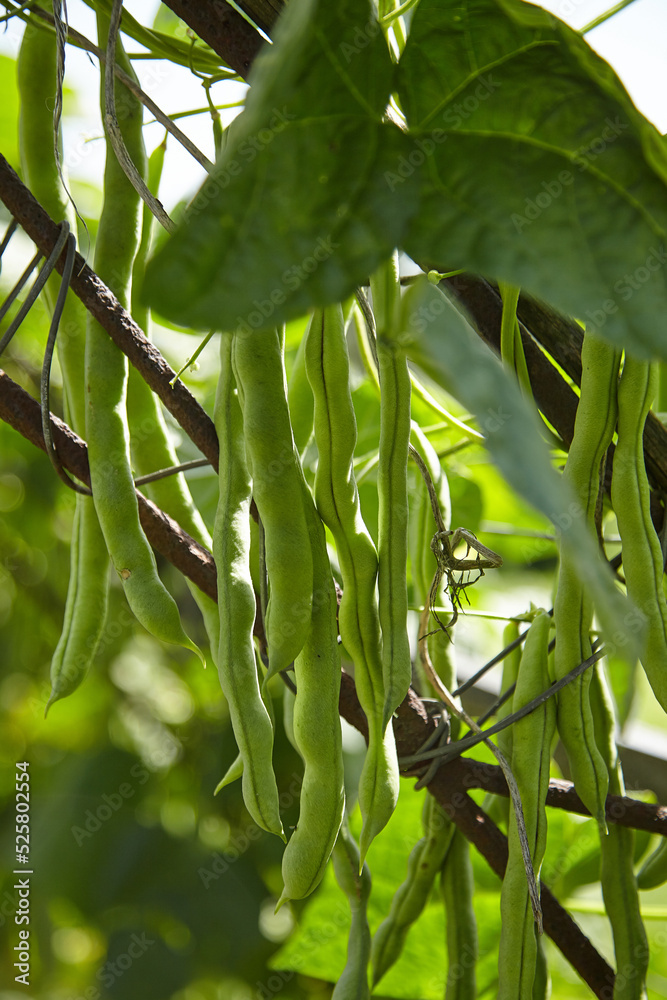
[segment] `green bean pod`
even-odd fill
[[[616,962],[616,972],[613,1000],[643,1000],[646,996],[646,979],[649,957],[649,947],[641,914],[637,884],[633,868],[634,830],[612,822],[609,827],[607,836],[602,838],[600,879],[605,907],[612,929]],[[607,686],[602,666],[599,662],[592,667],[591,702],[595,723],[595,732],[600,750],[609,770],[609,790],[611,794],[623,796],[625,792],[622,770],[615,742],[615,716],[612,698]]]
[[[418,592],[420,601],[425,602],[428,597],[436,567],[431,545],[436,528],[428,491],[420,473],[416,475],[419,483],[419,502],[414,520],[415,524],[413,534],[414,542],[411,546],[413,579]],[[451,502],[448,479],[436,452],[425,433],[415,421],[411,421],[411,443],[419,453],[430,475],[437,497],[444,526],[449,529],[451,520]]]
[[[531,1000],[537,964],[537,937],[514,812],[510,814],[508,843],[509,855],[501,892],[501,913],[502,925],[499,950],[498,1000]],[[552,742],[555,729],[555,707],[551,699],[514,724],[511,766],[521,796],[527,837],[534,869],[538,878],[546,846],[547,824],[545,803],[548,789]],[[550,616],[541,610],[533,621],[524,644],[513,702],[513,709],[517,710],[530,702],[549,686],[548,655]]]
[[[131,609],[142,625],[158,639],[189,648],[201,657],[201,653],[182,628],[177,605],[160,580],[154,555],[141,528],[130,462],[126,399],[128,372],[126,358],[98,323],[89,317],[85,349],[86,431],[93,498],[106,544]],[[105,170],[105,197],[97,235],[95,269],[123,305],[127,308],[133,261],[139,244],[140,208],[139,198],[120,166],[113,150],[108,143]],[[145,171],[145,154],[142,135],[142,105],[118,83],[122,135],[129,154],[140,171]],[[98,31],[101,42],[105,43],[109,25],[109,18],[98,12]],[[118,40],[117,61],[129,74],[133,70]]]
[[[552,984],[548,964],[543,938],[541,936],[537,942],[536,970],[533,985],[532,1000],[550,1000]]]
[[[314,403],[312,391],[307,375],[305,353],[307,339],[305,335],[301,340],[294,360],[288,383],[288,400],[290,417],[295,446],[298,453],[302,455],[313,435],[314,423]]]
[[[656,697],[663,708],[667,712],[667,607],[663,587],[663,557],[661,547],[650,516],[650,492],[644,460],[643,439],[644,425],[657,388],[658,365],[638,360],[626,354],[618,391],[618,443],[614,454],[611,495],[623,547],[623,566],[628,595],[644,619],[646,638],[640,660]]]
[[[298,751],[294,734],[294,716],[295,694],[287,685],[283,685],[283,725],[288,741],[294,749]]]
[[[339,885],[348,898],[351,912],[351,925],[349,934],[346,965],[332,993],[331,1000],[369,1000],[368,967],[371,949],[371,937],[367,915],[367,910],[371,889],[371,878],[368,866],[364,863],[360,865],[360,851],[350,832],[344,819],[332,855],[335,875]]]
[[[378,562],[375,547],[363,521],[353,469],[353,455],[356,442],[356,421],[350,392],[349,365],[342,309],[338,305],[315,311],[307,332],[305,352],[306,369],[314,400],[314,425],[318,454],[318,463],[315,482],[315,497],[318,513],[333,535],[343,580],[343,595],[339,611],[339,625],[342,642],[354,665],[355,683],[361,705],[367,717],[369,732],[368,748],[359,784],[359,798],[363,821],[360,843],[362,862],[372,840],[384,827],[392,814],[398,797],[399,772],[392,727],[383,726],[384,695],[379,621],[375,589]]]
[[[293,729],[296,746],[304,762],[304,771],[298,824],[285,849],[282,864],[284,887],[278,906],[288,899],[300,899],[309,895],[320,882],[337,838],[343,816],[344,800],[342,745],[339,705],[341,669],[336,618],[337,600],[327,552],[324,528],[314,506],[309,490],[304,481],[302,485],[304,499],[303,503],[311,538],[314,583],[311,625],[304,645],[294,663],[297,690],[293,718]]]
[[[127,407],[131,440],[131,457],[136,474],[140,476],[179,464],[179,459],[169,434],[159,400],[135,368],[130,365],[129,372]],[[211,536],[193,500],[184,475],[180,473],[153,482],[143,487],[146,495],[175,520],[196,541],[210,551],[212,543]],[[150,316],[148,308],[140,301],[137,292],[140,286],[150,247],[153,217],[148,207],[144,204],[141,240],[133,267],[132,294],[132,316],[146,335],[150,339]],[[220,628],[217,604],[186,577],[185,582],[202,614],[214,662],[217,655]],[[154,150],[149,160],[148,177],[148,188],[157,196],[166,147],[166,140]]]
[[[424,835],[413,848],[409,856],[406,878],[393,896],[389,914],[377,929],[373,938],[371,953],[374,987],[399,958],[409,931],[423,911],[451,844],[455,828],[433,797],[427,793],[422,813],[422,820]]]
[[[214,790],[214,795],[217,795],[220,790],[243,776],[244,768],[243,755],[239,752]],[[272,728],[275,732],[275,722],[270,691],[266,688],[262,688],[262,699],[270,719]],[[285,691],[290,691],[286,687]],[[217,658],[217,649],[216,651],[216,660]]]
[[[461,832],[455,829],[441,872],[441,893],[444,905],[446,924],[447,974],[445,994],[445,1000],[473,1000],[477,996],[476,985],[476,965],[478,953],[477,925],[472,902],[474,895],[474,878],[468,842]]]
[[[223,777],[217,785],[214,791],[214,795],[217,795],[220,790],[242,777],[244,770],[244,763],[242,754],[238,753],[236,757],[225,773]]]
[[[250,572],[250,524],[251,482],[247,464],[242,415],[235,388],[232,366],[233,334],[220,334],[220,373],[214,413],[214,420],[219,441],[219,498],[213,533],[213,552],[217,569],[218,605],[220,620],[220,643],[218,651],[218,670],[223,692],[228,704],[235,738],[243,760],[243,795],[248,812],[261,828],[283,837],[283,830],[279,812],[279,796],[272,764],[273,742],[273,725],[261,694],[253,641],[256,600]]]
[[[396,252],[371,276],[371,289],[376,327],[378,375],[380,391],[380,438],[377,480],[378,496],[378,574],[379,612],[382,637],[382,658],[385,699],[383,715],[383,727],[387,726],[393,714],[405,697],[412,679],[412,669],[407,624],[408,601],[407,588],[408,541],[409,528],[407,464],[411,424],[410,415],[411,385],[407,359],[399,349],[395,339],[399,331],[400,291],[398,256]]]
[[[601,464],[611,440],[616,422],[616,384],[621,352],[587,332],[583,342],[581,394],[576,417],[574,434],[564,473],[574,492],[591,531],[595,532],[595,516],[599,493]],[[589,698],[590,676],[588,671],[559,691],[557,721],[559,733],[566,750],[576,790],[602,830],[606,830],[605,805],[608,783],[607,769],[596,744]],[[555,666],[556,679],[560,679],[592,654],[589,633],[592,624],[593,608],[591,599],[580,579],[571,556],[562,550],[557,592],[554,603],[554,619],[556,630]]]
[[[267,640],[269,669],[267,679],[290,666],[302,648],[309,632],[313,597],[313,559],[302,494],[300,466],[293,439],[286,392],[280,332],[273,329],[237,335],[234,341],[234,366],[242,409],[245,441],[252,480],[252,493],[265,531],[265,554],[269,591],[265,628]]]
[[[667,839],[663,838],[658,846],[643,864],[637,875],[637,885],[640,890],[648,890],[659,886],[667,882]]]
[[[483,808],[496,822],[502,821],[506,829],[509,820],[510,802],[508,797],[490,794],[484,799]],[[500,691],[504,692],[516,682],[521,658],[521,647],[517,647],[503,659],[502,677]],[[508,726],[497,734],[496,741],[498,747],[507,761],[511,761],[512,757],[513,735],[514,726]],[[503,648],[519,637],[519,627],[517,622],[509,621],[503,632]],[[495,721],[499,722],[513,712],[513,697],[511,697],[498,709]]]
[[[407,694],[412,678],[412,669],[407,624],[408,600],[407,585],[408,537],[408,506],[407,467],[410,432],[410,405],[411,385],[406,357],[389,341],[378,338],[378,353],[381,397],[380,410],[380,435],[378,477],[379,518],[378,523],[378,568],[379,612],[382,635],[382,656],[385,697],[383,725],[387,725],[393,714]]]
[[[106,619],[108,586],[108,556],[93,503],[90,497],[77,493],[70,559],[70,577],[62,632],[51,662],[52,689],[46,710],[56,701],[72,693],[82,681],[95,655]],[[53,148],[53,119],[52,108],[56,84],[56,48],[53,36],[35,24],[31,15],[23,35],[18,60],[18,84],[20,103],[19,142],[24,179],[39,202],[55,221],[67,220],[75,230],[73,213],[59,175]],[[85,436],[84,358],[86,323],[86,308],[71,292],[66,299],[58,331],[57,350],[62,373],[67,417],[71,427],[81,436]],[[55,305],[59,279],[53,274],[45,286],[46,300],[51,313]]]

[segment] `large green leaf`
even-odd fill
[[[548,450],[541,437],[536,411],[522,395],[516,381],[475,334],[464,318],[443,292],[424,278],[412,285],[403,298],[402,332],[400,342],[409,359],[442,385],[477,417],[492,459],[513,489],[554,524],[563,545],[568,548],[576,562],[580,577],[593,596],[597,613],[607,639],[621,655],[631,660],[636,655],[639,641],[637,618],[630,605],[616,588],[608,568],[601,560],[597,544],[587,531],[583,510],[560,475],[552,466]]]
[[[502,0],[420,0],[399,69],[398,90],[414,142],[411,163],[421,166],[421,202],[402,245],[419,262],[464,268],[509,281],[585,320],[607,338],[628,345],[636,354],[667,356],[663,317],[667,309],[667,199],[664,143],[654,128],[635,109],[614,72],[570,28],[535,9],[532,28],[518,21],[526,6]]]
[[[159,251],[148,270],[144,294],[159,312],[185,325],[234,329],[258,328],[303,313],[314,304],[344,299],[399,242],[408,213],[414,209],[413,183],[399,204],[383,178],[392,163],[410,148],[407,137],[398,128],[381,123],[394,73],[388,51],[368,0],[346,0],[332,5],[311,0],[293,0],[277,25],[274,44],[266,47],[255,63],[245,110],[234,123],[216,168],[188,209],[176,235]]]

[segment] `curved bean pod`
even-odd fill
[[[446,945],[448,961],[445,1000],[473,1000],[477,996],[476,985],[476,966],[478,951],[477,926],[472,902],[474,894],[474,881],[468,841],[459,830],[455,830],[441,872],[441,891],[446,917]]]
[[[182,628],[177,605],[160,580],[154,555],[141,528],[129,457],[129,431],[126,412],[127,360],[100,325],[89,317],[86,339],[85,364],[86,396],[86,431],[93,498],[106,544],[131,609],[144,627],[159,639],[189,648],[201,657],[201,653]],[[97,236],[94,269],[108,284],[123,306],[127,306],[132,267],[139,240],[140,209],[139,198],[123,172],[109,143],[105,169],[105,198]],[[142,170],[146,161],[142,133],[142,105],[124,88],[119,106],[123,111],[121,126],[128,151],[135,164]],[[105,41],[109,28],[109,18],[98,12],[98,32],[101,40]],[[117,60],[127,72],[133,72],[119,41]]]
[[[324,528],[315,508],[307,486],[303,481],[303,504],[311,537],[314,583],[311,624],[305,643],[294,663],[297,691],[294,707],[293,727],[296,746],[305,764],[298,825],[285,850],[282,863],[284,887],[278,906],[288,899],[301,899],[310,894],[320,882],[337,837],[343,817],[344,795],[341,727],[338,707],[341,671],[336,618],[337,600],[327,552]]]
[[[667,881],[667,839],[662,838],[661,842],[654,852],[645,861],[637,875],[637,885],[639,889],[644,890],[651,889],[663,884]]]
[[[516,682],[521,658],[521,648],[517,647],[503,659],[503,666],[500,690],[504,692]],[[510,810],[510,803],[507,797],[491,794],[485,797],[483,808],[497,823],[500,819],[507,826]],[[513,735],[514,726],[508,726],[497,734],[496,741],[499,748],[506,760],[511,761],[512,757]],[[504,630],[502,642],[504,648],[519,637],[519,627],[517,622],[509,621]],[[513,711],[513,697],[511,697],[498,709],[495,719],[499,722]]]
[[[387,726],[393,714],[406,695],[412,679],[412,669],[407,624],[408,598],[407,589],[408,537],[408,492],[407,469],[410,429],[411,382],[407,359],[394,340],[398,332],[400,305],[400,286],[398,256],[396,252],[370,277],[377,337],[377,356],[380,393],[380,438],[377,480],[378,496],[378,564],[379,613],[382,635],[382,657],[385,698],[382,727]]]
[[[311,388],[307,377],[305,357],[306,335],[301,340],[294,360],[288,383],[288,400],[290,417],[295,446],[298,453],[302,455],[308,444],[313,434],[314,409],[314,402]]]
[[[646,628],[646,638],[640,660],[656,698],[667,712],[667,604],[663,588],[663,554],[650,515],[650,491],[644,462],[643,431],[649,409],[657,388],[658,366],[626,355],[618,390],[618,441],[614,456],[611,495],[623,546],[623,565],[628,595],[643,617]]]
[[[293,441],[285,384],[281,339],[278,331],[273,328],[236,336],[234,340],[234,367],[242,409],[245,441],[252,480],[252,492],[265,531],[265,553],[269,592],[265,626],[268,650],[269,671],[266,679],[289,667],[302,648],[310,628],[310,618],[313,596],[313,561],[301,487],[301,472]]]
[[[217,795],[220,790],[242,777],[244,770],[243,756],[239,753],[227,770],[222,778],[214,790],[214,795]]]
[[[373,969],[373,986],[375,986],[400,957],[409,930],[424,910],[436,878],[441,869],[454,835],[455,827],[431,795],[427,793],[422,814],[424,835],[410,852],[406,878],[394,895],[388,916],[380,925],[374,935],[371,953]]]
[[[179,460],[168,430],[159,401],[136,369],[130,365],[129,372],[127,403],[132,461],[138,476],[179,464]],[[193,500],[184,475],[180,473],[150,483],[143,487],[148,497],[178,522],[189,535],[210,551],[212,543],[210,534]],[[149,208],[144,204],[141,241],[133,266],[132,295],[132,316],[150,339],[150,316],[148,308],[140,301],[137,291],[140,286],[149,250],[153,225],[153,216]],[[186,577],[185,582],[202,614],[214,662],[217,656],[220,628],[217,604]],[[166,140],[151,153],[148,170],[148,187],[157,196],[166,146]]]
[[[249,566],[251,484],[246,459],[242,414],[235,389],[232,367],[233,334],[222,334],[220,340],[220,372],[214,415],[220,450],[219,469],[219,498],[213,534],[213,552],[217,569],[218,605],[220,620],[220,643],[218,651],[218,671],[223,692],[228,703],[235,738],[243,760],[243,795],[248,812],[262,829],[284,836],[279,813],[279,796],[272,764],[273,728],[269,714],[261,696],[253,639],[256,602]]]
[[[62,633],[52,659],[50,672],[52,689],[45,711],[56,701],[72,693],[82,681],[95,656],[106,618],[108,590],[108,556],[92,499],[77,492],[70,558],[70,575]],[[19,142],[24,179],[38,200],[55,221],[67,219],[73,228],[73,213],[60,179],[53,149],[53,117],[51,109],[56,83],[56,48],[53,36],[36,26],[30,17],[24,32],[18,58],[18,84],[20,103]],[[70,294],[66,299],[58,333],[57,350],[62,372],[68,421],[76,432],[85,437],[84,357],[86,322],[86,309],[78,298]],[[53,310],[57,294],[57,279],[54,274],[46,284],[45,293],[49,309]]]
[[[601,464],[612,437],[616,421],[616,383],[621,353],[602,340],[586,332],[582,350],[581,394],[576,416],[574,436],[563,474],[571,484],[591,531],[595,531],[595,516],[599,493]],[[589,698],[590,670],[568,685],[558,695],[557,721],[559,733],[566,750],[576,790],[602,830],[606,829],[605,805],[608,783],[607,769],[596,744]],[[592,654],[589,636],[593,612],[592,601],[581,582],[570,555],[562,550],[557,592],[554,603],[554,620],[556,629],[555,667],[556,679],[560,679]]]
[[[379,612],[382,635],[382,656],[385,697],[383,725],[387,725],[396,709],[406,696],[412,677],[412,669],[407,624],[408,600],[407,587],[408,533],[408,506],[407,467],[410,430],[410,404],[411,386],[407,359],[391,342],[378,338],[378,353],[381,397],[380,410],[380,437],[378,475],[379,518],[378,523],[378,566]]]
[[[516,821],[513,812],[510,816],[508,841],[509,855],[501,892],[501,911],[502,925],[499,950],[499,1000],[531,1000],[537,963],[537,936],[528,890],[523,857],[517,831]],[[547,824],[545,803],[548,790],[552,742],[555,729],[555,707],[551,699],[514,724],[511,766],[520,792],[528,841],[534,869],[538,876],[546,846]],[[550,616],[541,610],[531,624],[522,654],[513,702],[514,711],[526,705],[549,686],[548,655]]]
[[[318,454],[318,463],[315,482],[315,499],[319,515],[332,533],[336,546],[343,583],[343,595],[339,611],[339,627],[343,644],[354,665],[355,686],[369,725],[369,743],[359,785],[359,798],[363,821],[360,843],[362,862],[372,840],[388,822],[398,798],[399,772],[392,727],[383,726],[384,695],[379,621],[375,589],[378,562],[375,547],[363,521],[353,469],[353,455],[356,442],[356,420],[350,392],[349,365],[342,308],[338,305],[315,311],[308,329],[305,350],[306,369],[314,400],[314,425]]]
[[[344,819],[332,855],[335,875],[339,885],[348,898],[351,912],[351,925],[349,935],[346,965],[332,993],[331,1000],[368,1000],[370,993],[368,981],[368,966],[371,948],[371,937],[367,916],[367,908],[371,890],[371,878],[368,866],[364,863],[360,865],[360,855],[359,850]]]

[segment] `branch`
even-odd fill
[[[183,429],[216,470],[218,465],[218,441],[213,422],[182,382],[178,379],[173,386],[169,383],[175,374],[156,348],[146,337],[132,318],[108,288],[77,253],[70,286],[88,310],[125,354]],[[58,238],[58,227],[23,183],[4,157],[0,153],[0,198],[44,256],[48,256]],[[55,267],[62,274],[65,257],[63,253]]]
[[[163,2],[214,50],[222,60],[243,78],[247,79],[250,68],[264,41],[262,37],[244,17],[226,3],[216,2],[202,3],[189,0],[163,0]]]
[[[659,804],[647,803],[630,797],[611,794],[607,797],[605,810],[607,822],[667,837],[667,807]],[[507,797],[509,793],[503,774],[498,766],[481,762],[470,758],[459,757],[447,762],[446,766],[448,779],[454,781],[456,785],[468,789],[479,788],[489,792]],[[576,792],[572,782],[558,779],[550,779],[546,802],[547,806],[590,817],[590,813],[583,804]]]

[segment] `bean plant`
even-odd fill
[[[667,435],[659,418],[665,398],[667,146],[581,32],[524,0],[301,0],[230,7],[217,31],[213,3],[165,3],[150,25],[123,10],[122,0],[85,0],[95,13],[96,40],[66,28],[63,10],[4,1],[8,23],[24,27],[18,60],[19,160],[0,162],[0,200],[43,254],[51,252],[57,225],[80,239],[63,310],[59,275],[51,274],[41,297],[60,368],[41,375],[41,415],[22,390],[20,323],[0,371],[0,416],[46,453],[74,492],[68,586],[51,647],[45,730],[77,702],[83,712],[110,658],[103,641],[108,607],[128,607],[153,655],[181,665],[189,678],[216,671],[231,729],[201,792],[207,809],[230,825],[237,807],[265,846],[247,871],[290,932],[234,996],[306,996],[529,1000],[575,996],[630,1000],[662,995],[664,930],[652,935],[648,917],[663,919],[667,822],[651,788],[626,793],[620,729],[641,700],[659,720],[667,709],[667,604],[664,591]],[[71,45],[91,52],[90,87],[98,89],[106,150],[100,219],[81,217],[60,122],[64,74]],[[182,67],[202,80],[211,128],[209,160],[142,91],[135,68],[144,58]],[[182,141],[208,173],[168,214],[159,199],[162,171]],[[232,986],[209,956],[163,994],[176,1000],[232,995]],[[484,604],[500,591],[502,633],[488,650]],[[224,935],[232,902],[223,896],[208,916],[207,933]],[[145,141],[150,114],[168,128],[148,158]],[[226,95],[244,79],[249,86],[235,118]],[[187,359],[173,356],[174,330],[192,339]],[[503,661],[500,691],[491,695],[486,670]],[[49,419],[49,381],[56,410],[77,438]],[[587,845],[583,864],[571,859],[578,830]],[[17,310],[3,310],[2,336]]]

